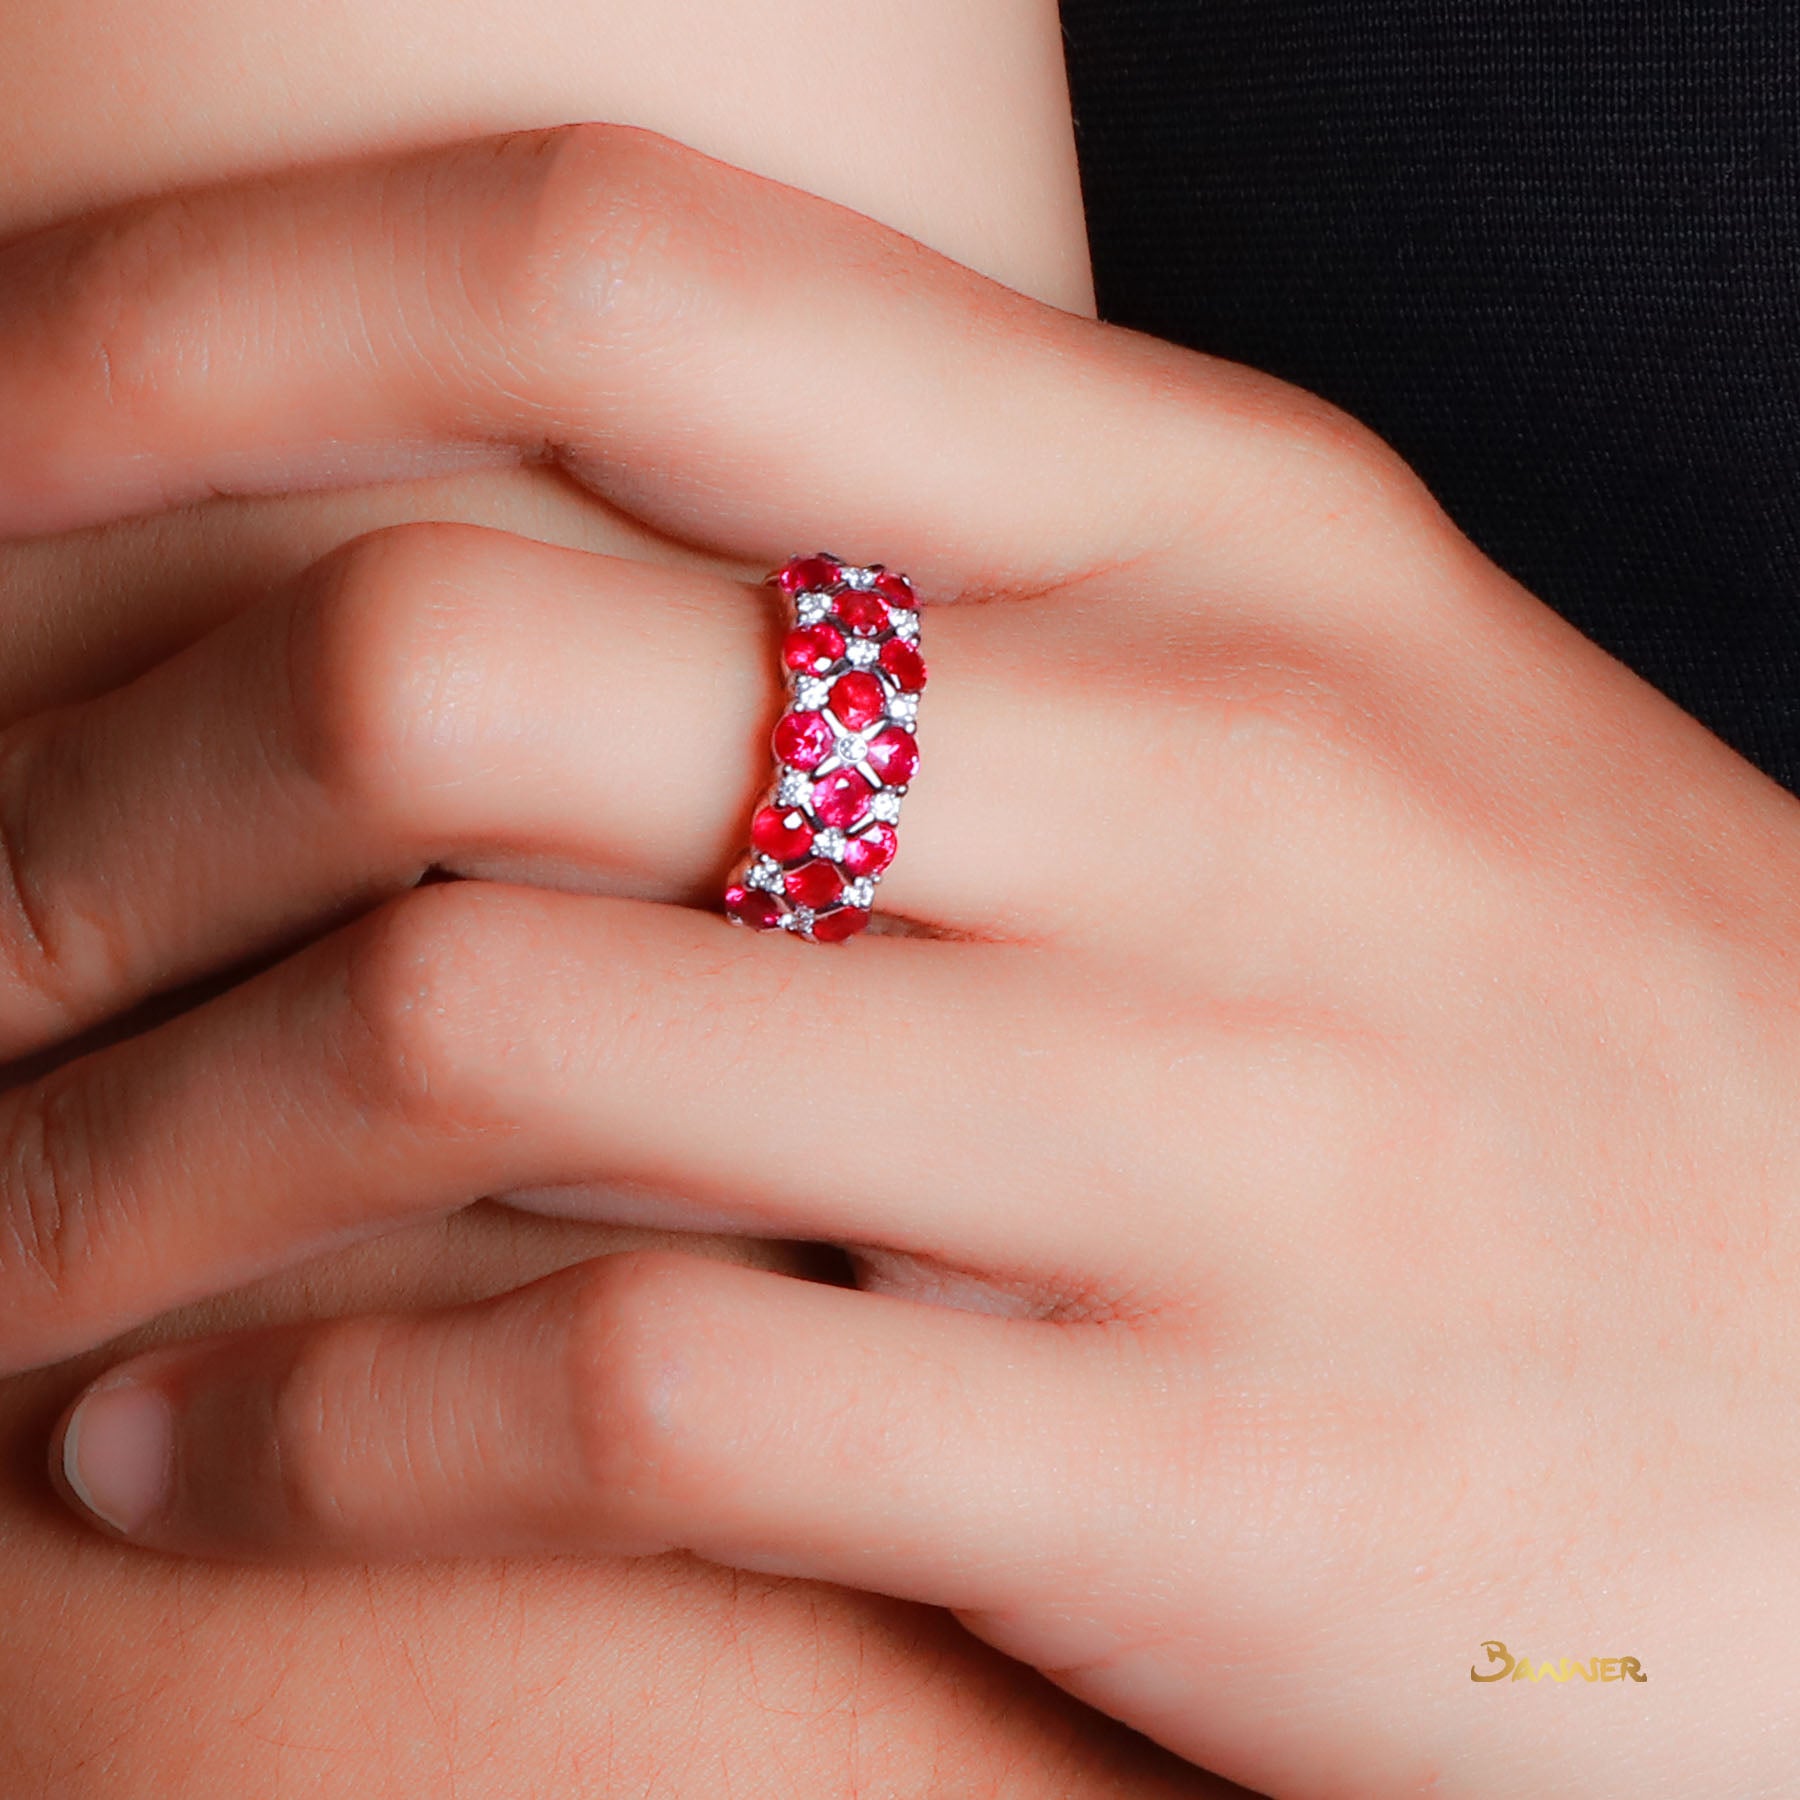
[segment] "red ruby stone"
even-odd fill
[[[864,671],[852,671],[839,678],[831,688],[829,702],[832,711],[843,725],[853,731],[858,731],[882,717],[885,710],[886,694],[881,681],[871,673]]]
[[[838,869],[828,861],[814,861],[789,872],[784,879],[789,898],[798,904],[819,909],[830,905],[841,897],[843,882]]]
[[[872,593],[849,589],[835,598],[833,605],[837,614],[849,629],[860,635],[874,635],[887,628],[889,622],[886,606]]]
[[[868,910],[852,907],[842,907],[813,920],[812,937],[818,942],[841,942],[863,930],[869,924],[870,914]]]
[[[916,739],[909,733],[897,727],[890,727],[871,740],[867,747],[867,760],[886,785],[901,786],[909,782],[918,769],[919,757]]]
[[[761,852],[782,862],[795,861],[811,850],[814,833],[800,810],[767,806],[758,810],[752,821],[750,837],[753,846]]]
[[[724,898],[726,911],[731,918],[759,930],[770,930],[779,927],[781,913],[778,904],[766,893],[734,884],[726,889]]]
[[[897,846],[897,834],[891,826],[878,822],[863,833],[848,840],[841,861],[842,868],[853,878],[876,875],[893,860]]]
[[[785,636],[782,646],[782,660],[788,669],[818,675],[825,674],[844,652],[845,641],[841,633],[827,623],[822,622],[809,628],[791,630]]]
[[[815,783],[812,790],[812,810],[823,824],[849,830],[867,816],[873,792],[866,778],[849,768],[840,768]]]
[[[784,593],[791,596],[799,592],[826,588],[841,578],[840,565],[825,556],[794,558],[777,572],[775,581]]]
[[[903,577],[895,573],[885,571],[876,576],[875,591],[891,604],[909,609],[916,606],[916,599],[909,582]]]
[[[788,712],[778,721],[773,734],[773,748],[779,758],[800,770],[811,770],[824,760],[834,741],[834,733],[818,712]]]
[[[926,665],[918,650],[901,638],[896,637],[888,641],[881,649],[880,664],[897,682],[904,691],[916,693],[922,691],[927,679]]]

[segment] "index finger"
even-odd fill
[[[558,461],[596,493],[667,533],[764,567],[817,540],[908,569],[929,593],[1040,589],[1135,557],[1267,483],[1271,379],[1109,329],[1022,297],[857,214],[634,129],[584,125],[157,200],[35,235],[0,254],[0,534],[52,531],[213,496],[342,484],[520,458]]]

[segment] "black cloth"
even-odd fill
[[[1789,788],[1800,792],[1800,3],[1780,0],[1065,0],[1062,19],[1102,317],[1272,372],[1327,397],[1374,428],[1406,457],[1469,537],[1528,588]]]

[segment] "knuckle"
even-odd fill
[[[286,638],[287,731],[298,768],[337,812],[394,840],[430,835],[433,823],[430,803],[435,791],[451,785],[479,699],[490,631],[489,610],[469,581],[469,566],[490,537],[477,526],[426,523],[391,526],[354,540],[313,568],[292,603]]]
[[[1261,621],[1246,630],[1212,630],[1196,651],[1175,657],[1145,678],[1147,690],[1163,704],[1143,705],[1143,692],[1109,699],[1115,740],[1132,746],[1133,756],[1108,778],[1113,803],[1152,828],[1166,810],[1166,794],[1177,789],[1200,797],[1208,814],[1263,821],[1272,815],[1293,821],[1343,809],[1350,791],[1367,780],[1382,747],[1382,694],[1368,684],[1353,658]],[[1214,866],[1220,846],[1195,837],[1168,841],[1168,852]],[[1158,779],[1146,788],[1145,772]]]
[[[1354,683],[1321,660],[1295,655],[1263,668],[1231,696],[1223,720],[1232,767],[1256,778],[1259,786],[1286,788],[1285,798],[1301,803],[1311,794],[1323,804],[1341,804],[1341,785],[1363,770],[1363,760],[1357,753],[1370,733],[1370,722],[1360,704],[1367,698],[1353,691]]]
[[[738,231],[718,201],[719,167],[655,133],[638,128],[584,123],[564,126],[520,142],[514,149],[516,183],[497,267],[470,270],[493,299],[493,328],[512,353],[561,378],[580,372],[597,353],[642,355],[667,338],[670,325],[691,314],[735,260]]]
[[[1350,526],[1387,522],[1426,506],[1436,509],[1422,480],[1394,447],[1355,416],[1313,392],[1268,378],[1274,390],[1268,404],[1267,433],[1277,491],[1288,507]]]
[[[204,206],[189,197],[171,197],[122,206],[95,219],[48,234],[36,248],[36,276],[46,297],[41,316],[53,321],[45,367],[81,391],[97,392],[110,409],[132,418],[154,404],[169,365],[166,323],[171,307],[180,308],[214,265],[238,216],[232,209]]]
[[[54,1078],[11,1091],[0,1104],[0,1291],[5,1295],[0,1310],[0,1367],[26,1366],[45,1359],[37,1333],[46,1328],[55,1335],[67,1329],[70,1306],[83,1275],[97,1262],[93,1140],[77,1088]]]
[[[706,1453],[710,1435],[693,1416],[691,1403],[699,1294],[693,1257],[667,1251],[633,1251],[602,1258],[584,1267],[574,1300],[568,1355],[585,1491],[601,1497],[621,1528],[666,1526],[686,1507],[702,1500],[717,1480],[717,1469]]]
[[[300,1542],[322,1546],[356,1540],[362,1504],[378,1499],[378,1484],[370,1480],[369,1460],[353,1437],[377,1415],[375,1388],[387,1326],[380,1318],[346,1319],[307,1333],[275,1381],[269,1399],[268,1451],[282,1524]]]
[[[23,1043],[37,1042],[44,1027],[82,1022],[93,994],[115,992],[127,983],[133,955],[122,914],[85,912],[49,870],[42,825],[55,822],[44,810],[84,786],[80,742],[63,718],[53,713],[0,731],[0,967],[11,979],[14,1003],[46,1016],[13,1018],[0,1024],[0,1043],[15,1029]]]
[[[517,960],[506,941],[515,905],[497,890],[473,883],[444,883],[418,888],[390,902],[345,936],[344,1019],[336,1067],[353,1116],[391,1119],[429,1138],[453,1142],[509,1136],[516,1128],[490,1077],[495,1057],[483,1038],[493,1024],[482,998],[491,983],[504,984],[506,967]]]
[[[1173,569],[1216,556],[1221,534],[1255,545],[1257,563],[1277,581],[1269,600],[1286,593],[1315,622],[1327,606],[1343,612],[1354,602],[1362,613],[1371,590],[1380,596],[1379,622],[1401,631],[1414,630],[1425,613],[1415,605],[1421,590],[1442,590],[1440,564],[1462,538],[1424,482],[1396,448],[1360,420],[1323,397],[1257,370],[1195,363],[1182,387],[1187,453],[1178,461],[1187,500],[1174,541]],[[1191,504],[1195,491],[1212,496],[1204,505]],[[1189,604],[1211,606],[1194,592]]]
[[[1317,473],[1297,480],[1294,507],[1315,506],[1321,527],[1345,553],[1346,572],[1361,571],[1345,582],[1345,597],[1356,600],[1363,618],[1371,590],[1381,599],[1376,622],[1393,635],[1415,641],[1459,585],[1445,580],[1445,570],[1463,558],[1471,547],[1420,475],[1394,446],[1356,419],[1331,407],[1332,420],[1302,430],[1297,453],[1311,457]]]
[[[1353,817],[1367,824],[1404,804],[1410,773],[1406,752],[1411,735],[1400,701],[1413,705],[1414,696],[1398,688],[1369,645],[1305,625],[1254,622],[1216,640],[1204,675],[1200,704],[1170,708],[1174,723],[1145,726],[1178,745],[1184,731],[1196,734],[1186,752],[1206,758],[1218,803],[1239,817],[1266,820],[1271,816],[1348,823]]]

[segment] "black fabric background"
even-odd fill
[[[1403,453],[1473,540],[1526,586],[1793,790],[1800,782],[1800,2],[1543,0],[1064,0],[1063,21],[1102,316],[1293,380],[1356,414]]]

